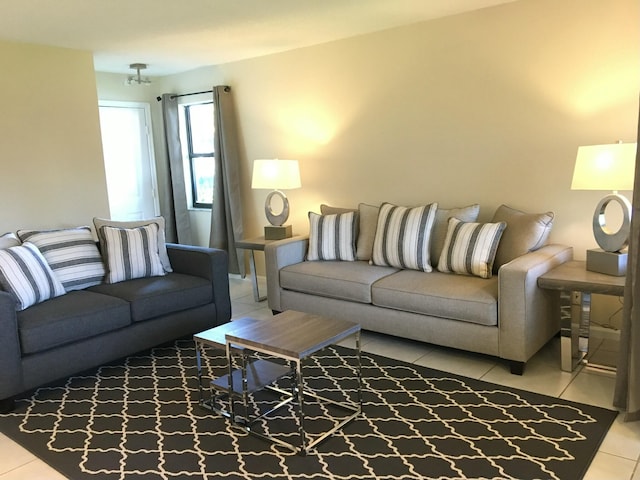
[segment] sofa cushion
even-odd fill
[[[396,268],[373,266],[363,261],[348,262],[330,261],[322,262],[303,262],[285,267],[280,270],[280,284],[285,289],[321,296],[348,300],[363,303],[371,303],[371,285],[378,280],[398,271]]]
[[[41,231],[37,230],[18,230],[18,236],[22,242],[30,242],[36,245],[40,250],[57,277],[61,282],[67,292],[74,290],[81,290],[93,285],[101,284],[105,275],[105,268],[101,256],[89,227],[83,226],[74,228]]]
[[[492,222],[505,222],[507,226],[500,241],[496,255],[494,267],[496,269],[516,258],[529,252],[536,250],[545,244],[549,236],[553,224],[554,216],[553,212],[548,212],[536,214],[529,214],[515,209],[505,205],[501,205],[495,212]]]
[[[26,355],[42,351],[68,343],[100,334],[127,326],[131,323],[128,303],[123,300],[113,297],[87,291],[72,291],[67,294],[33,306],[17,314],[22,352]]]
[[[4,249],[9,248],[15,246],[19,246],[21,243],[15,234],[11,232],[8,232],[0,236],[0,249]]]
[[[372,257],[373,247],[377,225],[377,221],[380,207],[366,204],[360,203],[357,209],[353,209],[338,207],[333,207],[323,204],[320,206],[322,215],[343,213],[353,211],[357,211],[359,215],[359,230],[356,245],[356,259],[369,261]]]
[[[502,233],[506,226],[506,222],[492,223],[484,223],[462,222],[455,218],[450,218],[448,232],[438,265],[438,269],[442,272],[451,272],[461,274],[478,276],[482,278],[490,278],[493,272],[492,268],[498,246]]]
[[[465,207],[446,209],[438,206],[431,236],[430,255],[432,262],[437,263],[440,257],[445,241],[448,229],[448,222],[449,218],[455,218],[464,222],[475,222],[478,217],[480,208],[479,204],[473,204]]]
[[[104,239],[101,234],[101,227],[106,226],[122,228],[135,228],[148,225],[152,223],[156,224],[158,227],[158,239],[157,243],[158,247],[158,253],[165,272],[173,272],[167,251],[165,237],[165,220],[163,216],[153,217],[154,218],[132,221],[118,221],[94,217],[93,222],[101,245],[104,249],[103,243]]]
[[[141,321],[207,304],[213,302],[213,294],[210,281],[200,277],[175,273],[170,273],[163,276],[141,278],[113,284],[103,284],[92,287],[88,290],[95,292],[113,296],[130,302],[131,317],[134,322]]]
[[[357,235],[357,226],[358,216],[356,212],[351,211],[342,213],[326,215],[319,215],[313,212],[309,212],[310,233],[309,234],[309,245],[307,257],[308,261],[327,260],[353,261],[356,259],[355,242]]]
[[[419,270],[426,272],[432,272],[432,267],[430,261],[430,237],[437,207],[437,203],[411,208],[384,203],[380,208],[373,250],[372,263],[376,265]]]
[[[104,254],[107,267],[107,274],[104,280],[108,283],[116,283],[131,279],[164,275],[165,273],[158,254],[157,239],[158,226],[154,223],[144,226],[129,229],[105,226],[101,227],[101,234],[104,238]]]
[[[16,301],[16,310],[23,310],[33,305],[58,296],[66,294],[64,288],[51,269],[39,249],[33,243],[27,242],[21,245],[0,250],[0,284],[4,290],[12,294]]]
[[[426,273],[408,270],[404,270],[378,280],[372,287],[372,304],[382,307],[485,325],[497,325],[497,317],[498,281],[496,276],[488,280],[477,277],[456,275],[438,272]]]

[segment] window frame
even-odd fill
[[[204,153],[194,153],[193,146],[191,119],[190,108],[197,105],[211,104],[215,109],[214,101],[209,101],[205,101],[186,104],[181,105],[184,115],[185,123],[184,128],[186,139],[186,149],[185,153],[189,169],[191,196],[191,204],[193,209],[212,209],[212,203],[197,202],[198,194],[198,187],[195,174],[195,159],[202,158],[210,158],[215,162],[215,151]]]

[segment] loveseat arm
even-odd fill
[[[231,305],[229,289],[228,264],[228,254],[225,250],[206,247],[167,243],[167,252],[174,272],[201,277],[211,281],[213,292],[213,301],[216,307],[218,324],[225,323],[231,319]]]
[[[516,362],[525,362],[535,354],[560,328],[558,315],[554,308],[557,304],[553,295],[537,286],[537,278],[561,264],[573,259],[573,248],[564,245],[552,244],[521,256],[502,266],[498,273],[499,302],[498,309],[499,335],[499,347],[500,357]]]
[[[22,380],[21,349],[19,339],[15,299],[10,293],[0,290],[0,404],[1,407],[2,401],[12,396],[14,393],[22,391],[23,379]]]
[[[308,236],[299,236],[268,243],[265,247],[265,263],[267,287],[267,296],[269,308],[274,311],[282,311],[281,306],[281,299],[280,270],[286,266],[296,264],[304,261],[308,248]]]

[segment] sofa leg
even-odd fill
[[[511,374],[518,375],[523,375],[524,370],[525,362],[511,361],[510,364],[510,368]]]
[[[9,398],[0,400],[0,414],[4,414],[12,412],[15,408],[15,401],[13,397]]]

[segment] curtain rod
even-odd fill
[[[180,94],[171,95],[170,98],[173,99],[186,96],[202,94],[207,93],[213,93],[213,90],[205,90],[207,91],[194,92],[190,93]],[[229,86],[225,86],[225,92],[231,91]],[[162,96],[158,96],[156,97],[157,101],[162,101]]]

